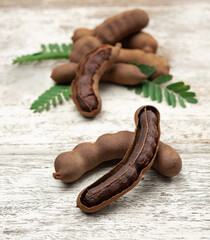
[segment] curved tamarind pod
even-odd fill
[[[82,37],[77,40],[73,45],[71,53],[69,57],[70,61],[73,62],[79,62],[82,56],[92,50],[98,47],[102,44],[100,40],[97,38],[93,36],[85,36],[87,37]]]
[[[127,63],[134,62],[138,64],[146,64],[152,66],[154,66],[156,69],[155,73],[149,78],[152,78],[153,79],[159,76],[164,75],[169,73],[169,65],[167,60],[156,55],[151,53],[146,53],[143,51],[139,49],[121,49],[120,53],[116,61],[116,62],[120,62]]]
[[[74,62],[78,62],[83,55],[102,44],[107,44],[107,43],[112,45],[120,41],[127,36],[136,32],[138,32],[148,24],[149,20],[148,14],[144,11],[140,9],[133,9],[135,10],[130,10],[116,15],[107,19],[93,30],[85,28],[80,28],[75,31],[72,38],[74,44],[73,45],[70,57],[69,56],[70,61]]]
[[[122,159],[129,147],[132,142],[135,133],[128,131],[121,131],[119,132],[110,134],[105,134],[101,136],[93,143],[87,142],[78,144],[72,151],[64,152],[58,155],[55,160],[54,165],[56,172],[52,174],[55,179],[59,179],[66,183],[74,182],[79,179],[82,175],[91,170],[103,162],[118,159]],[[182,161],[179,155],[173,148],[166,144],[160,141],[158,152],[152,167],[158,171],[161,175],[168,177],[173,177],[177,175],[181,170],[182,166]]]
[[[95,49],[84,55],[79,63],[76,74],[76,78],[72,82],[71,86],[72,90],[72,98],[79,111],[83,116],[88,117],[93,117],[97,115],[101,110],[101,99],[99,94],[98,85],[100,79],[104,73],[115,61],[118,55],[120,50],[121,44],[116,44],[116,46],[114,47],[110,45],[103,45]]]
[[[147,53],[156,53],[158,47],[158,43],[157,42],[150,34],[140,31],[141,32],[133,34],[129,36],[128,36],[121,41],[123,48],[136,49],[140,49]]]
[[[88,213],[97,211],[103,208],[123,195],[136,186],[141,179],[143,174],[151,167],[153,163],[159,147],[160,129],[159,125],[160,123],[160,116],[158,111],[155,107],[151,106],[143,106],[137,110],[138,121],[134,135],[134,138],[125,155],[121,162],[120,162],[109,172],[88,187],[81,191],[77,199],[77,206],[83,211]]]
[[[111,66],[103,75],[100,81],[103,82],[112,82],[116,84],[125,85],[135,85],[141,83],[145,78],[146,80],[147,76],[141,72],[139,68],[137,66],[130,64],[120,63],[116,63]],[[78,65],[77,63],[69,62],[70,63],[63,64],[58,66],[54,68],[51,74],[51,78],[56,82],[60,84],[64,84],[69,83],[76,77],[76,70]]]
[[[116,15],[107,19],[101,24],[94,29],[94,36],[98,37],[101,41],[103,43],[115,44],[115,43],[120,41],[121,40],[125,37],[131,34],[139,31],[143,28],[148,24],[149,20],[148,14],[144,11],[140,9],[136,9],[127,11],[124,12]]]

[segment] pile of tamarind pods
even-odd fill
[[[61,84],[67,83],[71,83],[72,93],[72,98],[77,108],[82,115],[86,117],[94,117],[100,113],[102,104],[98,88],[99,81],[103,81],[126,85],[135,85],[141,82],[148,77],[141,72],[137,66],[129,64],[132,62],[154,66],[156,70],[151,77],[151,79],[169,73],[169,65],[167,60],[156,55],[158,44],[156,40],[149,34],[141,30],[147,26],[149,21],[149,17],[147,13],[140,9],[134,9],[116,15],[107,19],[102,23],[93,29],[82,28],[76,29],[72,37],[73,45],[71,53],[69,58],[71,62],[58,66],[52,70],[51,76],[54,81]]]
[[[127,11],[109,18],[93,29],[82,28],[75,30],[72,38],[73,46],[70,56],[70,62],[56,67],[52,72],[51,76],[56,83],[71,83],[72,94],[72,98],[77,108],[82,115],[86,117],[94,117],[100,113],[102,105],[98,87],[100,81],[112,82],[117,84],[130,85],[135,85],[141,82],[148,77],[141,72],[139,68],[135,65],[129,64],[132,62],[154,66],[156,70],[151,77],[151,79],[169,73],[169,64],[166,60],[156,55],[158,45],[156,40],[149,34],[141,30],[148,25],[149,19],[148,15],[145,11],[138,9]],[[170,146],[160,141],[160,115],[158,110],[152,106],[147,105],[139,108],[135,114],[135,121],[136,127],[134,132],[124,131],[112,134],[106,134],[99,137],[95,143],[82,143],[76,146],[72,151],[59,154],[55,160],[54,166],[56,172],[52,174],[55,179],[59,179],[66,183],[74,182],[82,176],[86,172],[94,168],[101,163],[110,160],[121,159],[113,169],[92,184],[81,191],[77,199],[77,206],[83,211],[87,213],[95,212],[103,208],[129,191],[136,186],[146,172],[152,167],[164,176],[169,177],[175,176],[181,171],[182,165],[182,161],[178,153]]]
[[[95,143],[82,143],[78,145],[71,151],[59,154],[55,160],[54,166],[56,172],[52,174],[55,179],[59,179],[66,183],[74,182],[82,176],[86,172],[94,168],[101,163],[110,160],[121,159],[121,161],[110,171],[88,187],[81,191],[77,199],[77,206],[83,211],[87,213],[95,212],[103,208],[123,195],[133,188],[141,179],[143,175],[148,171],[151,166],[164,176],[169,177],[175,176],[181,171],[182,165],[182,161],[178,153],[173,148],[166,144],[159,141],[160,137],[160,116],[159,112],[155,107],[146,105],[139,108],[135,114],[135,119],[136,127],[135,132],[123,131],[112,134],[106,134],[99,137]]]

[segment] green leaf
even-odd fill
[[[156,98],[158,103],[161,103],[162,101],[162,91],[160,87],[158,86],[156,86],[155,91]]]
[[[178,100],[180,104],[183,108],[186,108],[186,106],[182,98],[178,95]]]
[[[49,110],[50,106],[50,102],[47,102],[45,106],[45,109],[48,110]]]
[[[147,77],[150,77],[156,70],[154,66],[144,65],[146,64],[139,64],[141,65],[137,65],[143,74],[147,75]]]
[[[170,100],[170,101],[173,107],[176,107],[176,99],[175,95],[171,92],[170,94],[169,92]]]
[[[132,90],[136,88],[132,86],[128,86],[127,89],[130,90]]]
[[[65,92],[64,90],[63,95],[66,100],[70,99],[69,98],[69,96],[66,90]]]
[[[23,55],[13,60],[13,63],[18,63],[35,61],[53,59],[68,59],[71,52],[72,46],[72,44],[63,44],[60,46],[57,44],[50,44],[47,46],[43,44],[41,46],[42,51],[32,54],[27,55]]]
[[[151,81],[149,84],[149,95],[152,101],[156,100],[155,89],[155,87]]]
[[[30,108],[32,110],[34,110],[34,112],[40,112],[44,110],[44,109],[49,110],[50,108],[50,104],[52,104],[55,108],[56,104],[56,98],[57,98],[59,103],[62,103],[63,101],[61,94],[65,97],[64,95],[72,96],[71,95],[71,89],[69,85],[55,85],[46,91],[42,94],[41,94],[37,100],[33,102]]]
[[[166,74],[168,75],[165,75],[158,77],[153,80],[154,83],[159,85],[160,84],[166,83],[167,82],[171,80],[172,79],[172,75]]]
[[[190,86],[188,85],[184,85],[184,86],[177,88],[174,90],[173,91],[177,93],[188,91],[190,88]]]
[[[182,93],[178,93],[184,98],[189,98],[187,97],[191,98],[195,97],[196,94],[193,92],[180,92]]]
[[[185,98],[186,101],[193,104],[195,104],[199,101],[197,99],[190,97]]]
[[[184,82],[175,82],[177,83],[173,83],[167,86],[167,89],[170,90],[176,91],[176,89],[180,89],[179,88],[184,86]]]
[[[149,95],[149,85],[148,81],[144,81],[143,83],[142,92],[143,90],[143,95],[146,99]]]
[[[142,90],[142,86],[139,86],[135,88],[135,93],[139,95],[141,94]]]
[[[62,103],[62,98],[60,94],[57,95],[58,101],[60,103]]]
[[[164,90],[164,95],[166,100],[169,106],[170,105],[171,105],[170,95],[166,88]]]
[[[55,108],[56,106],[56,101],[55,97],[53,98],[52,99],[52,104]]]

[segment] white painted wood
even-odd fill
[[[17,7],[17,1],[1,1],[0,44],[1,53],[0,68],[0,177],[0,239],[209,239],[210,233],[210,167],[210,120],[209,101],[210,75],[209,71],[210,53],[210,1],[161,1],[157,4],[153,1],[130,1],[122,1],[121,6],[115,6],[108,0],[104,6],[95,1],[88,1],[89,5],[72,1],[72,5],[63,0],[60,6],[54,1],[39,1],[40,5],[34,2],[21,0]],[[71,100],[56,108],[40,114],[35,114],[29,110],[31,103],[44,91],[54,84],[49,78],[52,67],[66,61],[62,60],[19,65],[12,65],[11,60],[17,56],[38,51],[41,43],[68,42],[73,30],[79,27],[93,27],[107,17],[122,11],[136,7],[141,7],[141,2],[143,7],[149,13],[151,21],[146,30],[157,38],[159,45],[158,54],[170,60],[174,81],[183,81],[191,86],[196,93],[199,103],[195,105],[188,104],[186,110],[178,106],[174,109],[164,103],[158,104],[135,94],[124,87],[108,84],[101,84],[100,89],[103,105],[102,113],[93,120],[85,119],[77,112]],[[95,141],[99,135],[109,132],[134,129],[133,117],[135,110],[143,104],[154,104],[161,112],[161,140],[169,144],[179,152],[183,160],[183,168],[181,173],[173,179],[164,178],[154,170],[150,170],[144,177],[143,181],[127,194],[98,213],[90,215],[85,214],[75,207],[78,193],[85,187],[101,176],[112,167],[114,163],[107,163],[88,173],[75,183],[67,185],[52,178],[54,158],[60,153],[71,149],[81,141]]]

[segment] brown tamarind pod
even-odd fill
[[[112,45],[120,41],[127,36],[136,32],[138,32],[148,24],[149,20],[148,14],[144,11],[140,9],[135,9],[133,10],[126,11],[109,18],[99,25],[94,29],[80,28],[75,30],[72,39],[74,44],[73,45],[70,57],[69,56],[70,61],[74,62],[78,62],[83,55],[102,44],[107,44],[107,43]]]
[[[54,165],[56,172],[52,174],[55,179],[59,179],[66,183],[74,182],[80,178],[84,174],[89,171],[93,169],[100,164],[107,161],[113,160],[122,159],[129,147],[132,142],[135,133],[128,131],[121,131],[119,132],[110,134],[105,134],[101,136],[93,143],[87,142],[78,144],[72,151],[64,152],[58,155],[55,160]],[[152,167],[158,171],[161,175],[168,177],[173,177],[177,175],[181,170],[182,166],[182,161],[179,155],[173,148],[166,144],[160,141],[158,152]]]
[[[117,43],[125,37],[131,34],[139,31],[143,28],[148,24],[149,20],[148,14],[144,11],[140,9],[135,9],[133,10],[126,11],[124,12],[116,15],[107,19],[101,24],[94,29],[94,36],[95,36],[100,39],[102,43],[106,43],[113,44]]]
[[[61,84],[66,84],[71,83],[76,76],[76,70],[78,66],[78,63],[70,62],[57,66],[52,70],[51,77],[56,83]]]
[[[73,44],[71,53],[69,57],[70,61],[73,62],[79,62],[82,56],[92,50],[98,47],[102,44],[100,40],[96,37],[92,36],[85,36],[87,37],[82,37],[80,38]]]
[[[143,80],[147,78],[147,76],[141,72],[139,68],[136,66],[131,64],[119,63],[115,63],[104,73],[100,81],[103,82],[111,82],[116,84],[125,85],[135,85],[141,83]],[[63,64],[58,66],[54,68],[51,74],[51,77],[56,83],[63,84],[71,83],[72,81],[76,76],[76,70],[78,65],[77,63],[69,62],[70,63]]]
[[[134,62],[138,64],[146,64],[152,66],[154,66],[156,70],[154,74],[150,77],[153,79],[159,76],[164,75],[169,73],[169,65],[167,60],[156,55],[151,53],[146,53],[143,51],[139,49],[121,49],[120,53],[116,61],[117,62],[127,63]]]
[[[122,40],[121,41],[123,48],[136,49],[140,49],[147,53],[156,53],[158,46],[158,44],[156,40],[149,34],[141,31],[137,33],[135,33],[133,34],[128,36]]]
[[[88,213],[97,211],[103,208],[123,195],[136,186],[141,179],[144,173],[149,170],[153,163],[157,153],[159,145],[160,131],[160,116],[158,111],[155,107],[151,106],[143,106],[137,110],[137,114],[134,115],[138,118],[136,121],[137,122],[136,129],[134,134],[134,138],[125,155],[123,159],[110,171],[102,177],[88,187],[81,191],[77,199],[77,206],[83,211]]]
[[[114,47],[110,45],[102,45],[86,54],[81,59],[77,68],[76,77],[72,82],[71,86],[72,92],[72,98],[76,106],[81,114],[86,117],[93,117],[97,115],[101,110],[101,100],[98,88],[98,84],[102,76],[107,69],[115,62],[120,50],[121,44],[117,44]]]

